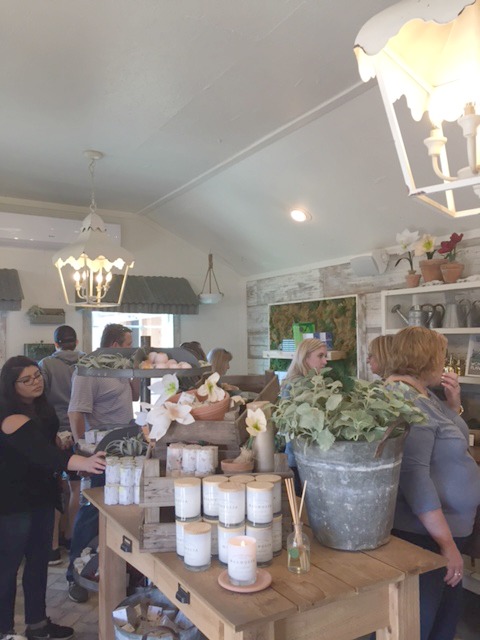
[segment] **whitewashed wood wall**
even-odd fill
[[[269,349],[269,304],[284,303],[350,295],[357,295],[357,337],[359,376],[367,379],[370,375],[367,365],[367,352],[369,342],[381,332],[380,292],[385,289],[405,288],[406,262],[403,261],[397,268],[393,267],[398,256],[391,256],[386,273],[371,277],[359,277],[351,270],[350,263],[322,268],[307,268],[303,271],[279,276],[269,277],[247,282],[247,322],[248,344],[248,364],[250,373],[262,373],[269,365],[269,360],[262,357],[262,352]],[[458,252],[458,260],[465,264],[464,277],[480,273],[480,240],[462,242],[463,247]]]

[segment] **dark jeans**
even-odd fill
[[[463,588],[460,582],[456,587],[451,587],[444,582],[446,571],[445,567],[431,572],[424,573],[419,576],[420,592],[420,614],[421,640],[454,640],[456,628],[462,612],[462,604]],[[429,536],[393,529],[392,534],[425,549],[439,553],[439,548],[436,542]],[[454,540],[460,552],[464,550],[469,537],[455,537]]]
[[[54,519],[54,506],[37,508],[31,511],[5,515],[0,515],[0,633],[10,633],[14,628],[14,613],[16,593],[17,573],[23,559],[25,558],[25,563],[22,583],[25,602],[25,624],[37,624],[46,619],[46,596],[48,565],[53,533]]]
[[[81,553],[98,534],[99,529],[98,522],[98,510],[92,504],[86,504],[81,506],[76,516],[74,524],[69,555],[69,565],[66,573],[66,577],[69,582],[73,581],[73,563],[76,558],[80,557]],[[91,488],[105,486],[105,473],[98,475],[92,475],[91,480]]]

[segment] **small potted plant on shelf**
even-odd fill
[[[345,550],[373,549],[388,542],[393,520],[404,438],[408,423],[422,423],[426,418],[401,391],[390,389],[381,382],[370,383],[359,379],[351,380],[348,391],[341,382],[330,379],[326,368],[320,375],[312,371],[305,377],[292,382],[288,398],[281,398],[272,412],[272,419],[280,434],[293,443],[296,461],[302,482],[307,481],[306,505],[310,524],[317,539],[324,545]]]
[[[402,256],[396,261],[395,266],[397,266],[402,260],[406,260],[408,263],[410,268],[406,277],[406,287],[417,287],[419,284],[421,275],[417,274],[413,266],[413,258],[416,244],[419,239],[419,235],[418,231],[412,232],[406,228],[400,233],[396,235],[396,240],[402,249],[407,254]]]
[[[426,259],[420,260],[419,265],[424,282],[429,282],[436,281],[443,282],[443,276],[441,270],[441,266],[444,262],[444,258],[435,258],[436,248],[435,249],[436,238],[428,234],[424,234],[415,247],[415,255],[419,257],[426,256]]]
[[[445,283],[455,283],[461,277],[464,267],[464,265],[456,260],[457,247],[463,238],[463,234],[452,233],[448,241],[442,241],[439,249],[437,252],[445,257],[441,266],[441,270]]]

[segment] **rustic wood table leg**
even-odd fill
[[[224,640],[274,640],[275,636],[274,631],[274,623],[272,622],[261,626],[254,629],[237,632],[232,628],[227,625],[224,626],[224,634],[223,636]]]
[[[407,575],[403,581],[399,583],[390,585],[389,590],[389,608],[390,626],[377,631],[377,640],[420,640],[420,622],[419,599],[419,579],[418,575]]]
[[[114,640],[114,630],[112,618],[112,610],[125,598],[126,592],[126,562],[107,546],[107,521],[105,516],[99,512],[99,573],[100,577],[99,588],[99,640]]]

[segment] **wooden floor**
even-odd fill
[[[92,592],[87,603],[79,604],[72,602],[68,597],[68,584],[65,578],[65,574],[67,563],[67,552],[61,547],[64,562],[60,565],[49,568],[49,573],[47,599],[47,614],[55,623],[75,627],[75,640],[98,640],[98,595]],[[480,596],[466,590],[465,597],[465,611],[457,632],[457,640],[478,640],[480,636]],[[16,606],[15,624],[17,632],[22,633],[24,629],[23,604],[23,594],[21,586],[21,576],[19,576]]]

